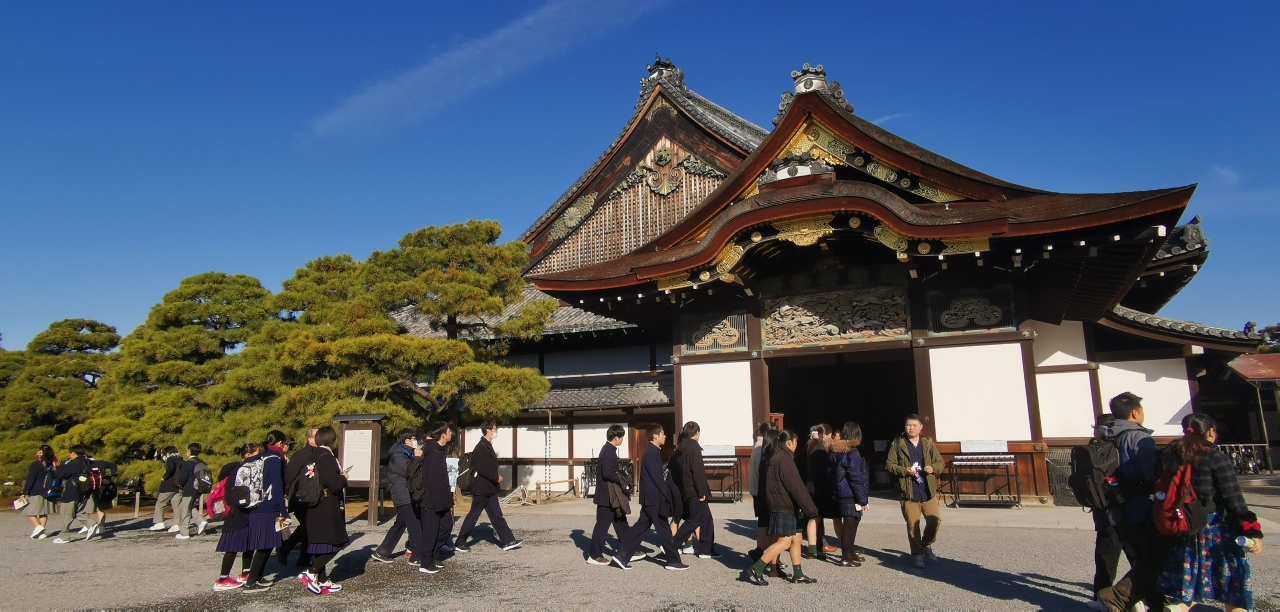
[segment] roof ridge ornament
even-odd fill
[[[647,101],[655,88],[661,82],[667,86],[682,90],[688,90],[683,81],[684,75],[682,70],[676,67],[669,57],[664,59],[656,54],[653,64],[646,65],[646,69],[649,73],[647,77],[640,79],[641,89],[636,109],[640,109]]]
[[[792,104],[797,95],[808,93],[817,93],[838,107],[850,113],[854,112],[854,107],[845,98],[841,87],[838,81],[828,81],[824,65],[811,66],[807,61],[800,70],[792,70],[791,75],[794,82],[794,93],[789,91],[782,93],[778,113],[773,122],[775,126],[779,124],[783,116]]]

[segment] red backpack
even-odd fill
[[[1152,509],[1155,527],[1162,534],[1168,536],[1191,537],[1207,526],[1209,516],[1215,509],[1212,500],[1199,500],[1192,483],[1194,471],[1192,464],[1180,463],[1174,472],[1166,470],[1157,481]]]
[[[230,504],[226,501],[226,484],[228,479],[224,478],[217,483],[211,490],[206,507],[206,513],[210,521],[216,521],[225,519],[230,512],[231,508]]]

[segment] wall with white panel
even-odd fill
[[[512,450],[512,443],[513,439],[512,428],[508,426],[499,426],[495,436],[491,443],[499,459],[509,459],[513,457]],[[464,453],[472,451],[483,435],[482,431],[478,428],[466,428],[463,433],[462,448]]]
[[[937,440],[950,442],[966,440],[1031,440],[1031,434],[1022,350],[1019,343],[930,348],[929,352],[936,434]]]
[[[535,491],[536,482],[545,481],[547,472],[546,467],[540,463],[536,464],[526,464],[522,463],[518,467],[517,485],[526,487],[531,493]],[[550,468],[550,481],[569,480],[569,467],[563,465],[557,466],[553,464]],[[571,483],[558,483],[549,486],[552,491],[567,491]]]
[[[1105,412],[1111,398],[1123,392],[1128,391],[1142,397],[1145,416],[1144,427],[1154,430],[1154,435],[1161,436],[1181,435],[1181,419],[1192,412],[1191,394],[1185,359],[1167,359],[1100,363],[1099,378],[1102,399]]]
[[[1028,321],[1036,335],[1033,345],[1036,366],[1079,365],[1087,362],[1086,348],[1083,325],[1080,321],[1063,321],[1061,325],[1055,325],[1039,321]]]
[[[724,362],[680,366],[680,385],[681,409],[684,422],[693,421],[698,423],[701,429],[700,444],[705,447],[718,445],[753,446],[753,434],[750,366],[748,362]],[[676,423],[677,430],[684,423]],[[668,438],[675,438],[671,432]]]
[[[607,423],[600,424],[574,424],[573,429],[573,454],[577,464],[586,460],[597,458],[602,445],[607,444],[606,433],[611,424]],[[628,457],[630,451],[629,447],[630,441],[626,431],[627,427],[625,423],[618,423],[624,427],[623,443],[618,449],[618,457]]]
[[[1041,373],[1036,375],[1038,398],[1040,410],[1042,433],[1045,438],[1066,437],[1092,437],[1095,418],[1089,371],[1071,372]]]
[[[557,459],[569,458],[568,429],[567,424],[558,424],[549,426],[544,424],[532,426],[516,426],[516,449],[518,459],[542,459],[547,457],[547,442],[550,441],[550,458]]]

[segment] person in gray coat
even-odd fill
[[[407,530],[409,536],[406,546],[406,557],[410,566],[420,566],[421,556],[417,554],[422,548],[422,524],[419,514],[420,510],[412,503],[407,481],[407,473],[410,464],[423,453],[417,440],[417,433],[411,429],[403,429],[397,435],[398,442],[389,449],[386,455],[388,462],[386,485],[396,509],[396,521],[372,556],[375,561],[389,564],[394,560],[392,555],[402,536]]]

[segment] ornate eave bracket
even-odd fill
[[[773,227],[778,231],[777,239],[789,241],[799,246],[810,246],[816,243],[821,238],[833,234],[835,229],[829,224],[835,218],[834,214],[826,214],[817,216],[785,221],[772,222]]]

